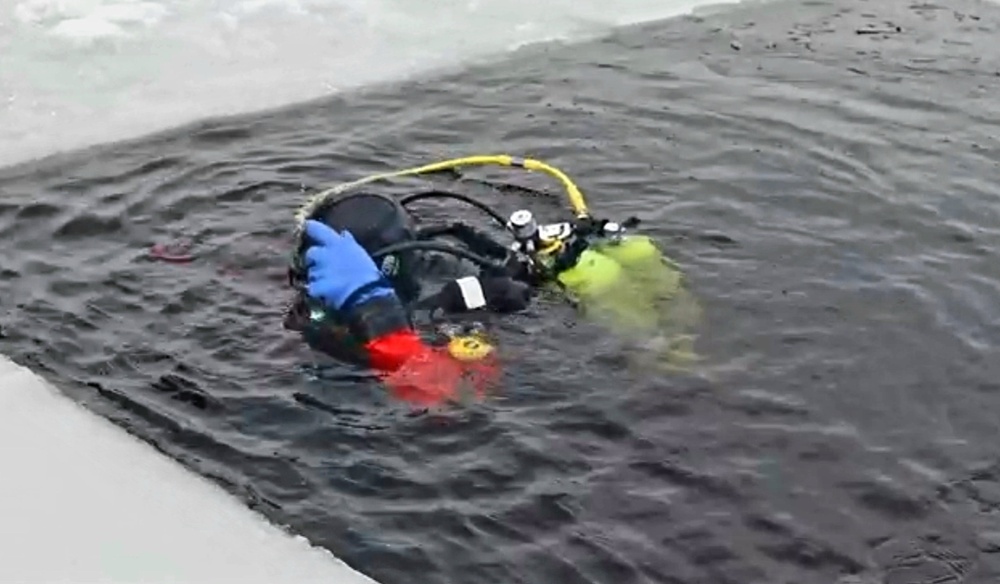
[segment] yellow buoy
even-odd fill
[[[456,359],[462,361],[478,361],[483,359],[490,355],[494,350],[493,346],[477,335],[465,335],[463,336],[457,336],[449,340],[447,347],[450,354]]]

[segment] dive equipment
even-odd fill
[[[524,242],[533,241],[538,233],[538,226],[532,213],[529,210],[523,209],[514,212],[510,217],[507,223],[515,239],[519,242]]]
[[[415,221],[406,236],[370,251],[378,264],[381,258],[421,250],[446,253],[474,262],[490,275],[514,278],[534,286],[556,285],[589,311],[604,311],[615,321],[645,328],[657,322],[649,313],[657,298],[670,297],[681,285],[681,276],[677,266],[665,258],[649,237],[631,232],[640,222],[636,217],[619,223],[591,216],[581,190],[563,171],[542,161],[505,155],[484,155],[452,159],[396,171],[376,174],[328,188],[314,195],[300,209],[297,215],[299,237],[305,219],[315,217],[333,201],[347,201],[361,187],[389,179],[449,173],[452,178],[463,179],[459,169],[469,166],[495,165],[521,168],[550,175],[562,184],[573,218],[553,223],[540,223],[530,209],[518,209],[506,216],[466,195],[435,189],[399,197],[396,201],[405,214],[415,202],[435,198],[449,198],[478,208],[514,240],[505,245],[485,233],[459,222],[446,225],[423,225]],[[455,245],[435,240],[450,236],[463,245]]]

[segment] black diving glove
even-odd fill
[[[504,313],[516,312],[527,308],[531,300],[532,291],[529,285],[508,277],[498,276],[488,276],[482,277],[468,276],[448,282],[428,303],[448,313],[460,313],[484,308],[493,312]]]

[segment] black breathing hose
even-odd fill
[[[434,190],[415,193],[404,197],[399,200],[400,204],[405,207],[409,204],[420,200],[436,198],[447,198],[457,200],[463,202],[480,210],[489,216],[502,226],[506,226],[506,219],[491,207],[481,202],[462,194],[445,191]]]
[[[405,251],[435,251],[452,255],[472,262],[484,268],[492,270],[503,270],[505,266],[501,263],[466,249],[444,243],[431,241],[407,241],[386,246],[375,251],[370,255],[377,260],[389,254]]]

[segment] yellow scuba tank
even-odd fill
[[[578,301],[590,318],[600,321],[618,334],[646,345],[652,343],[660,347],[655,352],[666,358],[664,364],[671,367],[683,366],[696,358],[690,332],[700,317],[700,306],[685,289],[681,270],[677,264],[663,255],[653,241],[647,236],[629,234],[596,241],[583,253],[575,265],[557,275],[557,279]]]
[[[657,319],[648,313],[653,308],[642,292],[641,288],[636,288],[627,268],[628,264],[621,261],[614,254],[604,253],[613,246],[593,245],[581,253],[576,263],[571,267],[557,274],[556,279],[590,316],[599,320],[616,329],[628,329],[645,328]],[[626,260],[631,260],[629,253],[617,254]],[[631,252],[635,257],[640,257],[639,253]]]
[[[620,282],[622,275],[622,266],[616,261],[610,257],[591,249],[587,249],[582,253],[574,266],[559,273],[556,277],[558,281],[569,293],[578,298],[593,298],[609,292],[611,288]]]
[[[597,244],[603,253],[613,258],[620,263],[626,266],[656,260],[663,258],[660,251],[648,236],[627,234],[616,240],[601,241]]]
[[[670,368],[682,368],[699,358],[694,349],[695,336],[692,334],[701,318],[701,305],[686,287],[683,274],[678,264],[661,253],[648,236],[629,234],[616,241],[601,242],[598,247],[602,253],[618,261],[627,275],[628,285],[635,291],[637,304],[646,307],[645,313],[649,318],[643,321],[648,330],[655,328],[656,336],[649,341],[660,348],[656,351],[666,359],[661,363]]]
[[[629,278],[630,284],[644,288],[654,298],[668,298],[674,296],[682,286],[682,272],[677,264],[663,255],[649,236],[628,234],[619,239],[598,242],[595,247],[601,253],[613,259],[621,265]]]
[[[635,284],[639,281],[654,279],[650,284],[666,285],[673,290],[680,284],[680,273],[675,264],[664,257],[650,238],[640,235],[626,235],[619,238],[599,241],[584,251],[573,266],[557,275],[557,279],[569,292],[581,297],[593,297],[607,291],[621,294],[623,286]]]

